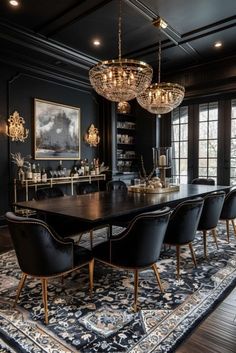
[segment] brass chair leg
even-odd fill
[[[195,253],[193,248],[192,243],[187,244],[189,245],[190,250],[192,258],[195,268],[197,268],[197,265]]]
[[[153,263],[152,268],[155,274],[158,284],[160,288],[161,293],[164,293],[163,287],[161,282],[159,272],[156,264],[154,264]]]
[[[42,278],[42,292],[43,300],[45,315],[45,323],[48,324],[48,311],[47,294],[47,280],[46,278]]]
[[[212,233],[217,249],[218,250],[219,250],[217,238],[217,232],[215,227],[213,230],[212,228]]]
[[[234,231],[234,234],[236,238],[236,226],[233,218],[232,220],[231,220]]]
[[[138,289],[138,270],[136,270],[138,269],[134,270],[134,311],[137,312],[137,305]]]
[[[203,235],[204,249],[204,257],[207,258],[207,231],[205,230],[203,230]]]
[[[177,266],[177,280],[179,279],[180,275],[180,245],[176,245],[176,250]]]
[[[230,242],[229,237],[229,220],[226,220],[226,226],[227,234],[227,238],[228,244]]]
[[[27,277],[27,275],[23,273],[22,272],[22,276],[18,285],[16,297],[14,302],[13,307],[15,307],[19,298],[21,291],[25,283],[25,281]]]
[[[93,248],[93,230],[90,230],[90,247],[92,251]]]
[[[92,296],[93,288],[93,284],[95,283],[93,283],[94,267],[94,259],[92,259],[89,263],[89,273],[90,289],[90,296]]]
[[[76,243],[78,246],[84,233],[81,233],[77,242]]]

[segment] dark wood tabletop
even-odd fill
[[[85,195],[71,196],[67,196],[39,201],[17,202],[14,206],[34,210],[41,212],[54,214],[68,216],[89,222],[108,222],[118,216],[140,213],[157,209],[167,206],[173,207],[182,201],[199,196],[203,196],[211,192],[221,190],[228,191],[230,187],[228,186],[222,186],[194,185],[180,185],[180,190],[174,192],[159,194],[149,194],[129,192],[98,192]]]

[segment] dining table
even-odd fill
[[[210,193],[222,190],[228,192],[231,186],[225,186],[217,185],[213,186],[209,185],[186,184],[181,184],[178,191],[163,193],[138,193],[129,191],[125,192],[117,191],[103,191],[82,195],[67,196],[37,201],[35,200],[19,202],[14,203],[15,209],[24,209],[46,214],[52,214],[75,218],[79,221],[87,222],[92,224],[111,223],[118,217],[136,215],[145,212],[157,210],[167,206],[173,208],[178,204],[186,200],[198,197],[203,197]]]

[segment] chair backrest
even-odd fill
[[[191,183],[192,184],[207,185],[215,185],[215,180],[210,178],[206,179],[207,178],[195,178],[197,179],[193,179]]]
[[[107,183],[107,191],[127,191],[127,187],[126,185],[123,181],[117,180],[112,180]]]
[[[221,219],[225,220],[230,219],[228,220],[235,219],[236,217],[236,188],[233,188],[230,192],[226,194],[225,199],[221,213],[220,218]]]
[[[111,239],[111,262],[121,266],[133,268],[142,268],[146,266],[149,266],[157,261],[159,256],[165,233],[170,216],[171,210],[166,207],[165,209],[153,212],[144,213],[135,217],[126,230],[119,236],[117,238]]]
[[[80,183],[76,184],[76,191],[77,195],[87,194],[99,191],[97,183],[89,183],[83,182],[85,183]]]
[[[225,192],[223,191],[219,191],[217,192],[211,193],[205,196],[204,199],[204,203],[201,215],[198,226],[198,230],[209,230],[214,228],[217,226],[223,205],[225,196]]]
[[[164,242],[166,243],[179,245],[189,243],[194,239],[202,210],[204,201],[203,198],[197,198],[195,199],[187,200],[179,204],[174,210],[170,218],[165,237]]]
[[[40,200],[42,200],[50,198],[63,197],[64,195],[64,194],[60,188],[56,186],[52,186],[54,187],[42,188],[40,188],[36,190],[35,195],[35,199],[39,201]]]
[[[193,184],[208,185],[215,185],[215,180],[210,178],[206,179],[208,178],[195,178],[197,179],[193,179],[191,183]]]
[[[20,217],[11,212],[7,212],[5,216],[6,218],[13,244],[20,268],[23,272],[33,276],[46,276],[55,275],[73,268],[73,241],[69,242],[64,242],[60,240],[54,232],[50,229],[46,223],[40,220],[32,218]]]

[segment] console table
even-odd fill
[[[45,186],[51,187],[54,185],[70,184],[71,186],[71,194],[73,197],[74,193],[74,184],[76,183],[87,182],[91,183],[93,181],[97,181],[99,184],[99,181],[105,181],[106,179],[106,175],[104,174],[100,174],[98,175],[92,175],[73,177],[66,177],[50,178],[45,182],[34,182],[31,180],[27,180],[21,181],[17,179],[14,179],[14,203],[18,202],[17,198],[17,194],[18,190],[23,189],[21,188],[25,189],[25,201],[29,201],[29,188],[34,188],[36,192],[38,187],[47,187]]]

